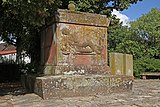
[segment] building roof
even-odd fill
[[[1,43],[0,46],[0,55],[11,54],[16,53],[16,47],[13,45],[5,43]]]

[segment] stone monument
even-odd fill
[[[41,51],[41,63],[44,74],[50,75],[58,75],[72,73],[78,73],[89,74],[100,73],[108,74],[110,71],[107,62],[108,62],[107,57],[107,28],[109,25],[109,21],[106,16],[96,14],[77,12],[78,11],[59,10],[55,13],[55,17],[53,17],[53,21],[50,26],[49,26],[42,32]]]
[[[116,53],[110,53],[110,62],[109,60],[110,64],[110,67],[112,72],[111,73],[111,74],[116,75],[122,75],[129,76],[133,76],[133,55],[128,54]]]
[[[110,75],[111,72],[107,62],[108,62],[107,49],[107,29],[109,25],[109,19],[104,15],[94,14],[74,11],[74,9],[70,10],[57,10],[55,13],[49,26],[48,26],[42,31],[41,42],[41,70],[44,75],[34,76],[33,75],[25,77],[25,87],[34,92],[40,96],[44,99],[47,99],[55,97],[63,97],[82,96],[100,94],[104,94],[117,91],[131,90],[132,86],[133,76]]]

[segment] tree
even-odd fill
[[[139,42],[140,45],[143,45],[144,49],[143,53],[143,57],[139,58],[135,60],[135,73],[141,74],[139,73],[147,71],[148,72],[160,72],[160,68],[159,64],[160,60],[160,26],[160,10],[156,9],[158,8],[153,8],[149,13],[145,14],[137,20],[133,22],[131,22],[131,26],[133,31],[136,35],[134,38],[135,41]]]
[[[28,53],[27,54],[31,56],[31,60],[37,64],[39,64],[36,62],[41,62],[37,59],[41,58],[39,56],[40,51],[39,46],[40,48],[40,32],[43,27],[46,26],[48,22],[57,8],[67,9],[68,4],[70,0],[0,0],[0,14],[1,12],[0,19],[0,36],[6,41],[15,45],[16,45],[19,55],[23,49],[24,50]],[[90,0],[72,0],[75,2],[77,11],[82,11],[110,15],[111,11],[114,9],[121,10],[125,9],[130,6],[130,4],[136,3],[142,0]]]
[[[138,2],[139,1],[143,1],[141,0],[75,0],[75,2],[77,5],[77,10],[87,12],[102,14],[105,14],[110,16],[113,9],[119,10],[123,11],[121,10],[127,9],[130,5]],[[69,0],[68,1],[66,0],[65,1],[68,2]],[[64,2],[62,2],[64,3],[66,2]]]
[[[160,44],[159,46],[160,42],[160,10],[156,9],[157,8],[153,8],[150,12],[144,15],[137,20],[133,22],[131,22],[131,26],[133,30],[137,35],[134,39],[136,40],[145,46],[146,49],[145,50],[146,55],[148,55],[148,57],[155,58],[160,58]]]
[[[133,28],[131,28],[127,26],[122,26],[122,25],[120,22],[118,25],[118,23],[114,25],[109,27],[108,42],[108,46],[109,52],[117,52],[131,54],[135,57],[133,58],[141,58],[143,56],[144,52],[144,46],[140,44],[140,43],[135,40],[134,39],[135,35],[136,36],[138,35],[134,33],[132,29]]]
[[[109,36],[108,34],[109,40],[109,51],[114,52],[119,52],[123,53],[132,54],[134,57],[134,75],[138,77],[139,77],[141,72],[146,72],[144,71],[151,72],[159,72],[160,70],[159,62],[160,62],[160,20],[160,10],[153,8],[150,12],[144,15],[135,21],[131,22],[130,23],[131,26],[129,27],[121,26],[121,24],[120,23],[115,25],[115,26],[110,27],[109,32]]]
[[[55,11],[55,10],[60,3],[60,1],[50,0],[49,1],[43,0],[35,0],[29,1],[31,0],[1,0],[0,3],[1,10],[0,8],[1,13],[0,20],[0,34],[4,40],[15,45],[16,45],[18,53],[19,55],[23,49],[24,50],[28,53],[27,54],[31,56],[32,61],[33,61],[39,57],[39,54],[34,53],[36,52],[39,52],[39,50],[33,51],[31,50],[39,49],[39,42],[40,38],[39,33],[40,29],[46,24],[46,18],[50,16],[51,16],[51,12]],[[15,39],[16,41],[16,42],[14,41]]]

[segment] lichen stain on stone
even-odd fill
[[[75,55],[73,54],[81,55],[85,54],[86,55],[93,55],[92,59],[95,59],[91,61],[93,63],[94,61],[94,64],[101,64],[103,59],[105,63],[106,58],[105,60],[102,56],[99,56],[103,54],[102,53],[103,48],[107,48],[107,44],[106,31],[108,29],[103,28],[91,27],[90,25],[90,27],[79,25],[61,24],[59,24],[60,34],[58,41],[59,44],[60,42],[58,49],[59,55],[58,59],[59,61],[63,61],[62,63],[67,65],[67,63],[71,63],[71,62],[74,58]]]
[[[66,54],[72,53],[73,54],[77,53],[81,54],[86,53],[92,53],[93,51],[93,54],[100,54],[100,50],[101,52],[102,48],[106,48],[105,44],[106,39],[101,36],[105,35],[102,27],[100,30],[100,28],[90,27],[75,25],[64,24],[64,25],[59,25],[64,27],[64,28],[59,28],[61,29],[60,33],[61,32],[60,40],[59,40],[61,44],[60,46],[61,46],[60,48],[63,53]],[[63,26],[67,26],[65,27]]]
[[[106,16],[97,14],[85,13],[74,11],[58,10],[56,18],[58,19],[55,19],[59,22],[63,22],[76,23],[90,25],[101,26],[105,27],[104,26],[108,27],[109,23],[109,21]]]
[[[101,72],[109,72],[108,66],[106,66],[108,61],[107,56],[107,29],[109,21],[104,15],[95,14],[79,12],[75,12],[66,10],[58,10],[54,15],[53,20],[50,26],[54,25],[53,29],[51,29],[52,33],[54,33],[54,43],[54,49],[52,49],[53,47],[49,45],[49,50],[47,47],[43,48],[44,54],[47,49],[48,49],[49,54],[45,54],[45,59],[50,58],[49,62],[51,63],[44,62],[42,63],[43,69],[45,74],[50,74],[55,75],[64,74],[64,72],[68,75],[69,73],[74,74],[78,74],[76,73],[83,74],[79,71],[84,69],[83,68],[81,68],[83,65],[85,72],[84,74]],[[47,38],[47,36],[52,37],[50,34],[46,35],[46,33],[43,33],[43,37]],[[52,56],[55,58],[51,58],[48,56]],[[75,67],[70,67],[73,66]]]

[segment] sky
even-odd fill
[[[143,1],[136,3],[138,4],[133,4],[126,10],[120,12],[115,10],[114,9],[112,14],[118,15],[116,16],[121,19],[119,20],[123,22],[123,25],[128,25],[129,20],[130,21],[133,21],[140,17],[144,14],[148,13],[152,8],[156,8],[160,9],[160,0],[143,0]]]

